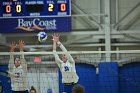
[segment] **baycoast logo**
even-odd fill
[[[25,31],[29,31],[42,30],[47,30],[48,28],[48,30],[52,29],[52,30],[56,29],[56,20],[55,19],[51,20],[45,20],[37,18],[31,20],[19,19],[18,20],[18,26],[15,28],[20,29]]]

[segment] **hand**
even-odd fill
[[[18,45],[14,42],[13,42],[9,45],[11,49],[10,50],[10,51],[14,51],[14,50],[17,46]]]
[[[52,38],[53,42],[59,42],[59,37],[61,36],[57,33],[58,34],[55,33],[52,35],[53,39]]]
[[[23,40],[19,40],[19,42],[18,47],[21,49],[19,50],[23,50],[24,45],[24,41]]]

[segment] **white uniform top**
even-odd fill
[[[77,83],[79,78],[76,72],[75,65],[75,63],[71,55],[70,54],[66,54],[66,55],[68,58],[67,62],[65,62],[65,63],[61,60],[55,50],[54,52],[55,60],[57,64],[60,69],[60,70],[62,73],[62,83]],[[62,52],[66,52],[66,49],[65,48],[61,43],[60,48],[64,51]]]
[[[26,73],[24,71],[22,66],[20,64],[20,66],[16,68],[15,66],[13,67],[12,74],[13,74],[17,77],[11,77],[11,84],[12,90],[17,91],[22,91],[23,89],[23,91],[27,90],[26,83],[26,76],[25,78]]]
[[[10,54],[10,59],[8,67],[9,68],[9,72],[11,79],[11,83],[12,91],[26,91],[27,89],[26,77],[27,75],[27,66],[26,62],[24,58],[24,56],[22,53],[20,57],[21,65],[19,67],[15,67],[14,62],[14,56],[12,52]]]

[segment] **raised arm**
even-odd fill
[[[10,72],[11,70],[12,72],[12,68],[14,67],[14,50],[17,46],[18,45],[14,42],[13,42],[9,45],[10,49],[10,58],[8,66]]]
[[[20,50],[20,56],[21,64],[23,67],[25,72],[26,70],[27,72],[27,64],[23,53],[24,41],[23,40],[19,40],[19,42],[18,46]]]
[[[55,59],[56,63],[60,66],[60,63],[62,63],[62,61],[58,55],[56,51],[56,44],[57,46],[56,42],[58,41],[57,35],[56,34],[52,35],[53,39],[52,38],[53,42],[53,52]]]
[[[70,62],[75,62],[71,55],[69,54],[67,50],[59,40],[57,43],[58,45],[67,57]]]

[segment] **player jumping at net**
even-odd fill
[[[62,74],[62,83],[66,85],[69,85],[77,83],[79,78],[76,72],[75,63],[74,59],[72,57],[68,52],[61,42],[59,40],[60,35],[58,34],[54,34],[52,35],[53,39],[52,38],[53,42],[53,52],[55,57],[55,61],[60,69],[60,70]],[[56,47],[59,46],[62,50],[64,54],[62,54],[61,59],[59,57],[56,51]]]
[[[19,43],[18,45],[14,42],[13,41],[10,45],[11,50],[10,48],[10,58],[8,67],[9,69],[8,73],[9,73],[11,79],[11,83],[12,91],[14,93],[28,93],[27,88],[26,80],[27,72],[27,64],[24,57],[23,53],[24,41],[20,40],[19,39]],[[14,49],[18,47],[20,50],[20,57],[18,57],[14,58]]]

